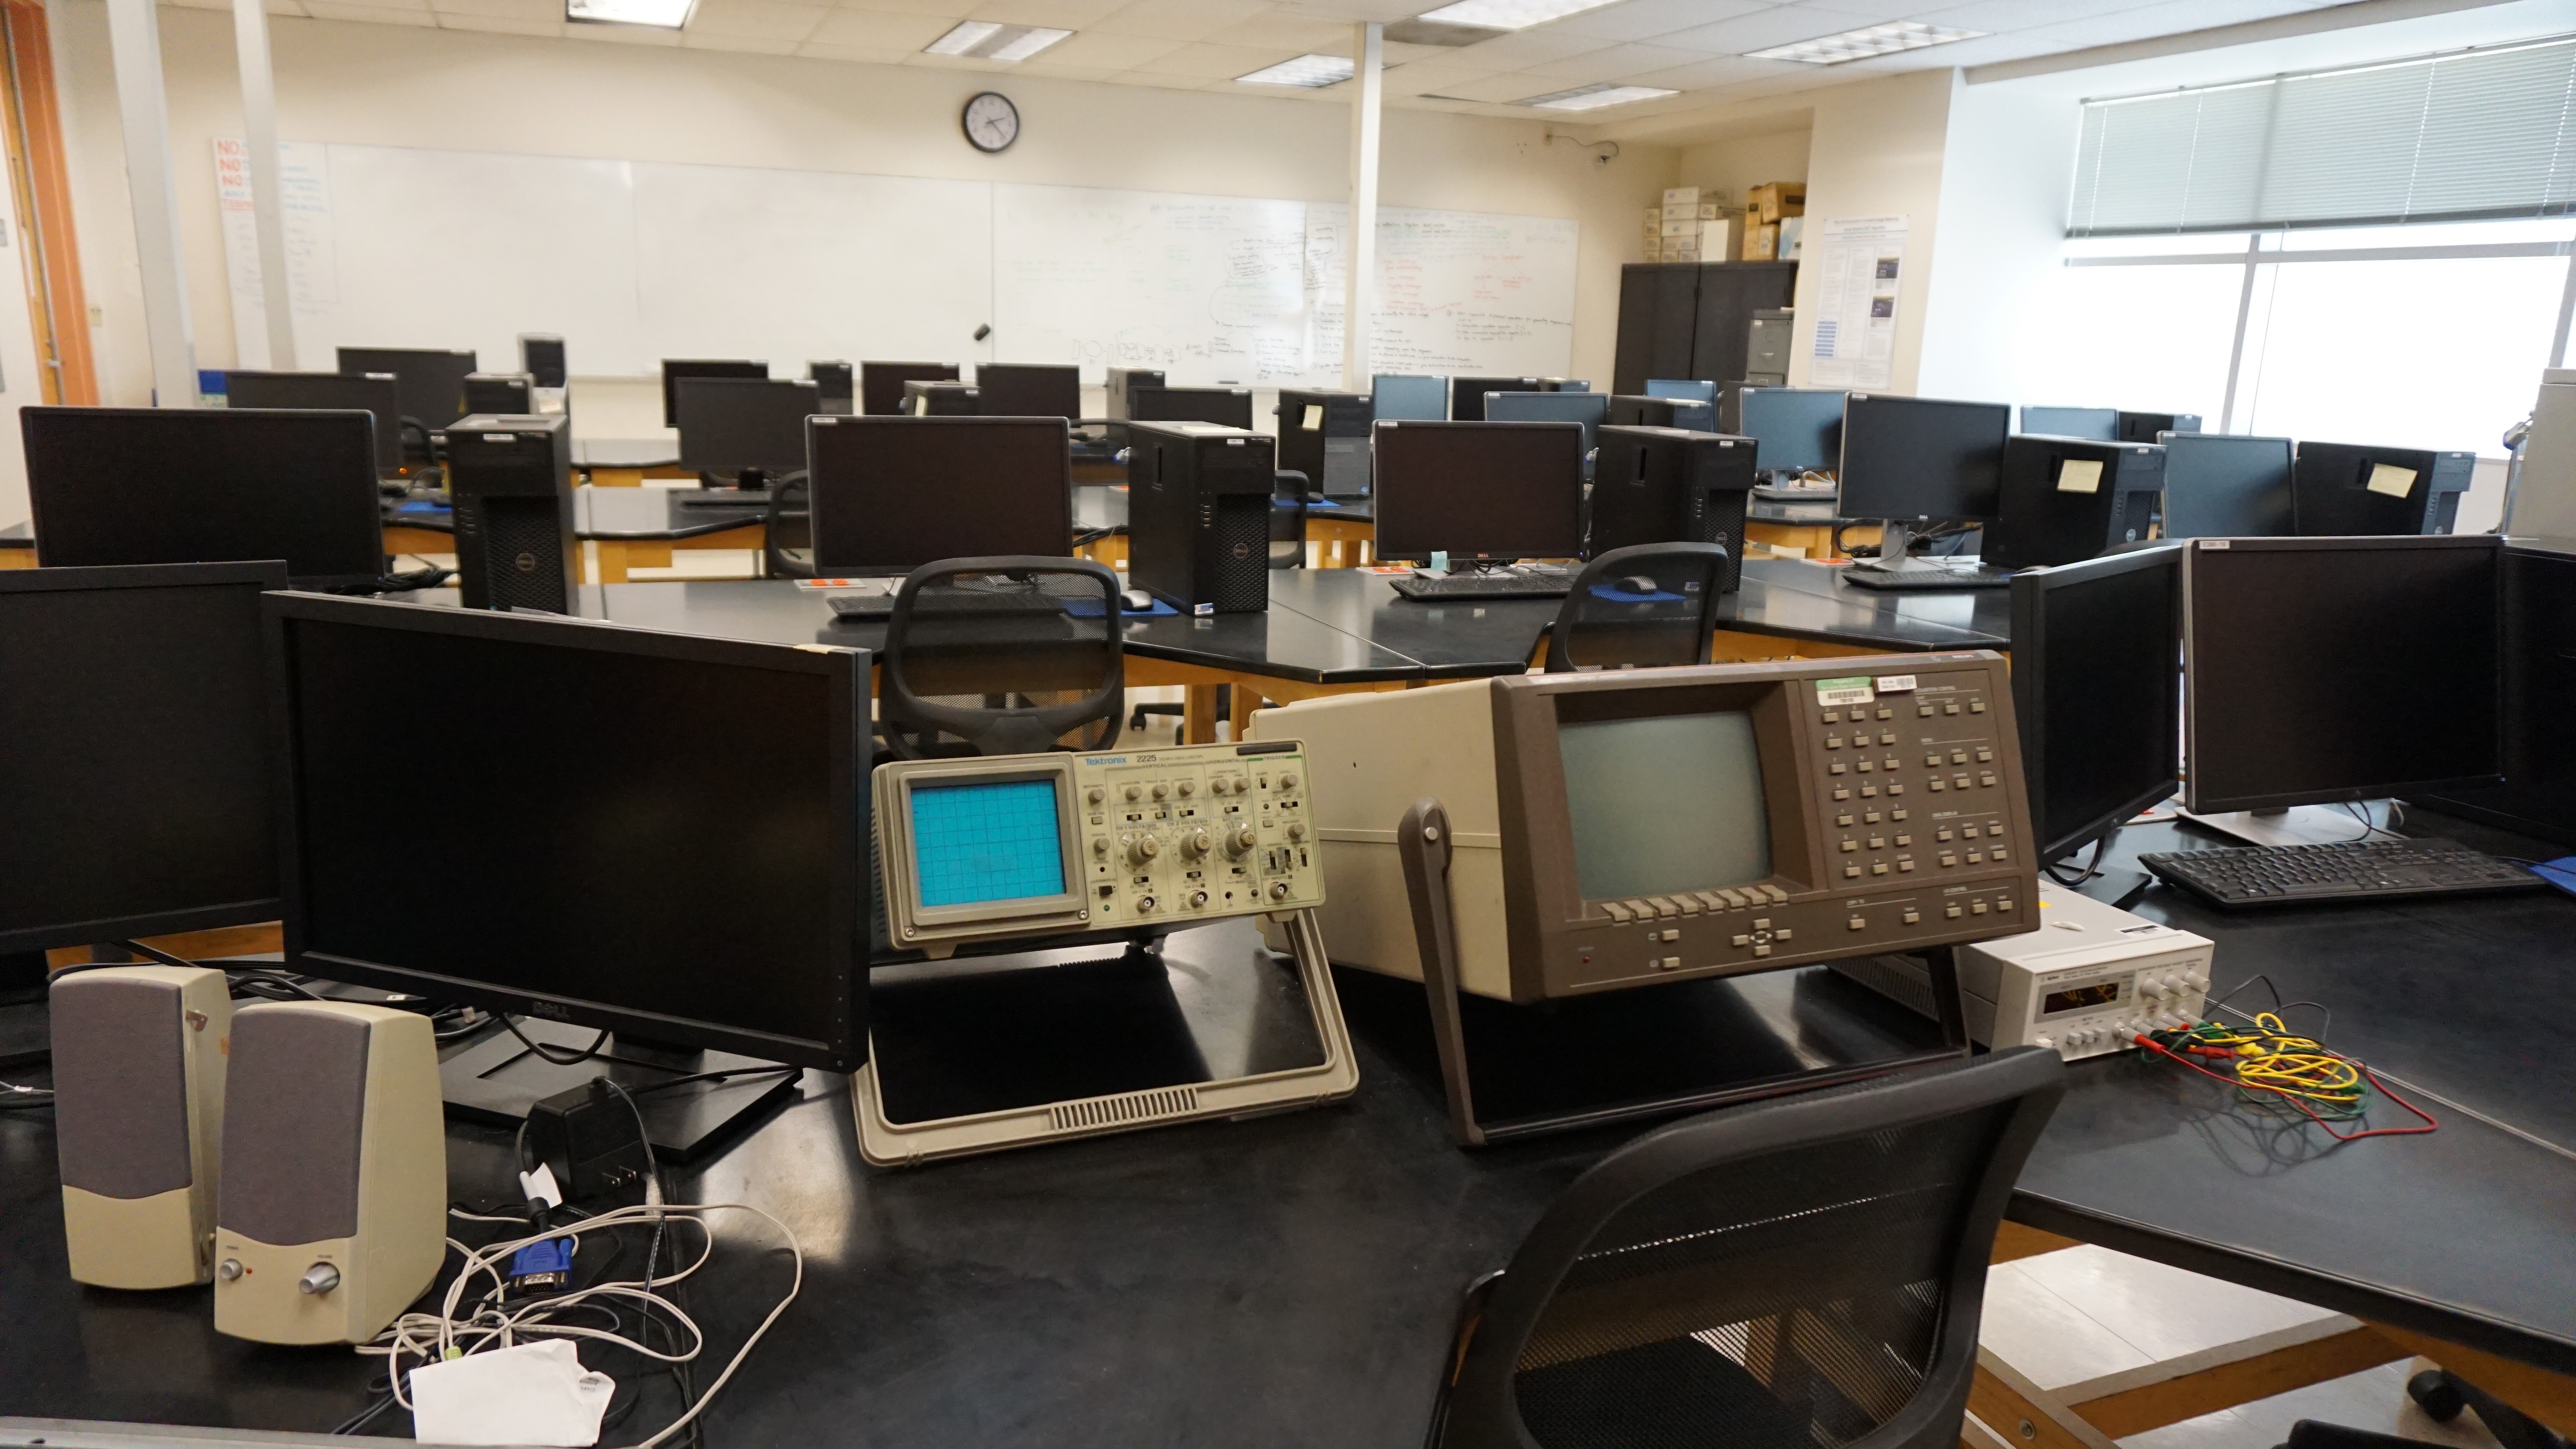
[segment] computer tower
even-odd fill
[[[542,334],[522,334],[518,336],[521,370],[532,377],[534,387],[559,391],[569,386],[564,339],[560,335]]]
[[[2299,536],[2409,535],[2449,533],[2455,523],[2460,496],[2470,488],[2476,454],[2303,441],[2299,442],[2293,468],[2294,512]]]
[[[856,411],[856,374],[853,365],[846,361],[814,361],[808,363],[808,378],[816,384],[819,404],[823,413],[830,415],[850,415]]]
[[[1281,389],[1276,413],[1278,468],[1306,475],[1308,492],[1335,498],[1354,498],[1368,493],[1371,475],[1370,432],[1375,412],[1372,394],[1329,390]]]
[[[2576,538],[2576,369],[2544,369],[2525,437],[2514,451],[2500,531],[2508,536]]]
[[[1794,309],[1778,309],[1760,309],[1753,312],[1748,328],[1748,346],[1744,381],[1757,386],[1786,386],[1794,325]]]
[[[535,413],[535,384],[532,375],[525,373],[478,373],[468,374],[464,380],[464,403],[467,415],[522,415]]]
[[[2165,450],[2161,445],[2120,443],[2042,435],[2015,435],[2007,438],[2000,474],[1998,516],[1984,528],[1983,562],[2005,568],[2055,566],[2085,561],[2121,545],[2145,541],[2164,484]]]
[[[1276,467],[1274,439],[1247,430],[1199,422],[1130,423],[1129,547],[1131,578],[1136,585],[1192,615],[1259,612],[1267,609],[1269,522]]]
[[[1112,367],[1106,370],[1106,416],[1115,419],[1124,419],[1132,416],[1130,397],[1135,389],[1143,387],[1162,388],[1168,386],[1164,369]]]
[[[1661,427],[1708,433],[1719,432],[1715,404],[1696,400],[1638,395],[1611,395],[1605,420],[1610,425]]]
[[[980,389],[971,384],[946,380],[916,380],[904,382],[902,413],[911,416],[972,416],[980,413]]]
[[[1598,429],[1594,481],[1590,496],[1587,555],[1595,557],[1611,549],[1652,542],[1710,542],[1725,547],[1729,556],[1718,587],[1732,593],[1740,585],[1747,498],[1756,481],[1757,449],[1753,439],[1666,427],[1611,424]]]
[[[2140,443],[2154,443],[2159,432],[2203,432],[2202,418],[2198,415],[2120,411],[2116,414],[2115,437],[2119,442]]]
[[[575,611],[579,543],[575,531],[568,421],[561,416],[466,416],[446,431],[446,451],[463,605],[473,608],[515,608],[569,614]]]

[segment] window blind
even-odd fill
[[[2576,208],[2576,35],[2511,46],[2084,104],[2068,234],[2090,236],[2543,216]]]

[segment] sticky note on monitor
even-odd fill
[[[2385,463],[2376,463],[2372,467],[2365,485],[2367,491],[2403,499],[2410,493],[2418,475],[2416,470]]]
[[[2104,464],[2098,459],[2067,458],[2061,461],[2056,484],[2057,491],[2085,494],[2098,493]]]
[[[1301,429],[1305,431],[1318,431],[1322,429],[1325,409],[1321,404],[1308,403],[1303,407]]]

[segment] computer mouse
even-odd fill
[[[1660,590],[1655,580],[1644,576],[1627,576],[1619,581],[1618,587],[1623,591],[1634,594],[1653,594]]]
[[[1154,598],[1149,592],[1138,589],[1126,589],[1119,596],[1122,608],[1125,612],[1136,613],[1150,612],[1154,606]]]

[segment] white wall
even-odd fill
[[[279,17],[271,20],[281,136],[295,140],[963,178],[1317,200],[1347,196],[1348,107],[1314,101],[1179,91],[1013,75]],[[1605,167],[1583,148],[1544,145],[1542,123],[1390,109],[1384,130],[1382,204],[1571,217],[1582,222],[1573,364],[1576,375],[1607,379],[1613,356],[1619,264],[1640,257],[1637,215],[1670,180],[1677,148],[1634,143]],[[103,314],[99,352],[104,400],[140,402],[149,383],[102,0],[49,0],[86,277]],[[212,139],[241,133],[229,14],[167,7],[160,12],[184,249],[200,366],[232,362],[230,305],[214,190]],[[1009,93],[1023,114],[1023,138],[1002,156],[982,156],[964,143],[955,117],[967,96],[989,87]],[[421,226],[474,197],[421,197]],[[843,355],[868,355],[864,334]]]
[[[1943,149],[1936,233],[1930,268],[1906,303],[1913,309],[1921,342],[1916,388],[1924,396],[2010,402],[2052,398],[2050,383],[2013,345],[2047,320],[2033,315],[2060,263],[2080,121],[2079,103],[2071,97],[1963,83],[1950,98]]]
[[[0,526],[27,520],[30,516],[20,424],[16,415],[20,407],[43,403],[42,365],[35,342],[28,292],[26,286],[0,286]],[[15,210],[14,188],[0,186],[0,266],[15,270],[32,284],[32,259],[25,250],[25,231]],[[80,318],[63,318],[64,326],[81,326]]]
[[[1832,220],[1902,215],[1909,229],[1900,270],[1900,292],[1889,391],[1915,393],[1924,340],[1927,294],[1939,224],[1946,137],[1953,94],[1959,84],[1956,71],[1934,69],[1817,90],[1809,155],[1804,246],[1811,259],[1821,244],[1823,227]],[[1798,320],[1789,382],[1806,386],[1816,318],[1817,267],[1801,266],[1796,297]]]
[[[1735,137],[1688,146],[1681,151],[1676,164],[1676,184],[1702,186],[1722,191],[1730,204],[1740,207],[1753,187],[1776,181],[1806,181],[1809,173],[1812,136],[1811,119],[1801,117],[1796,128],[1760,135]]]

